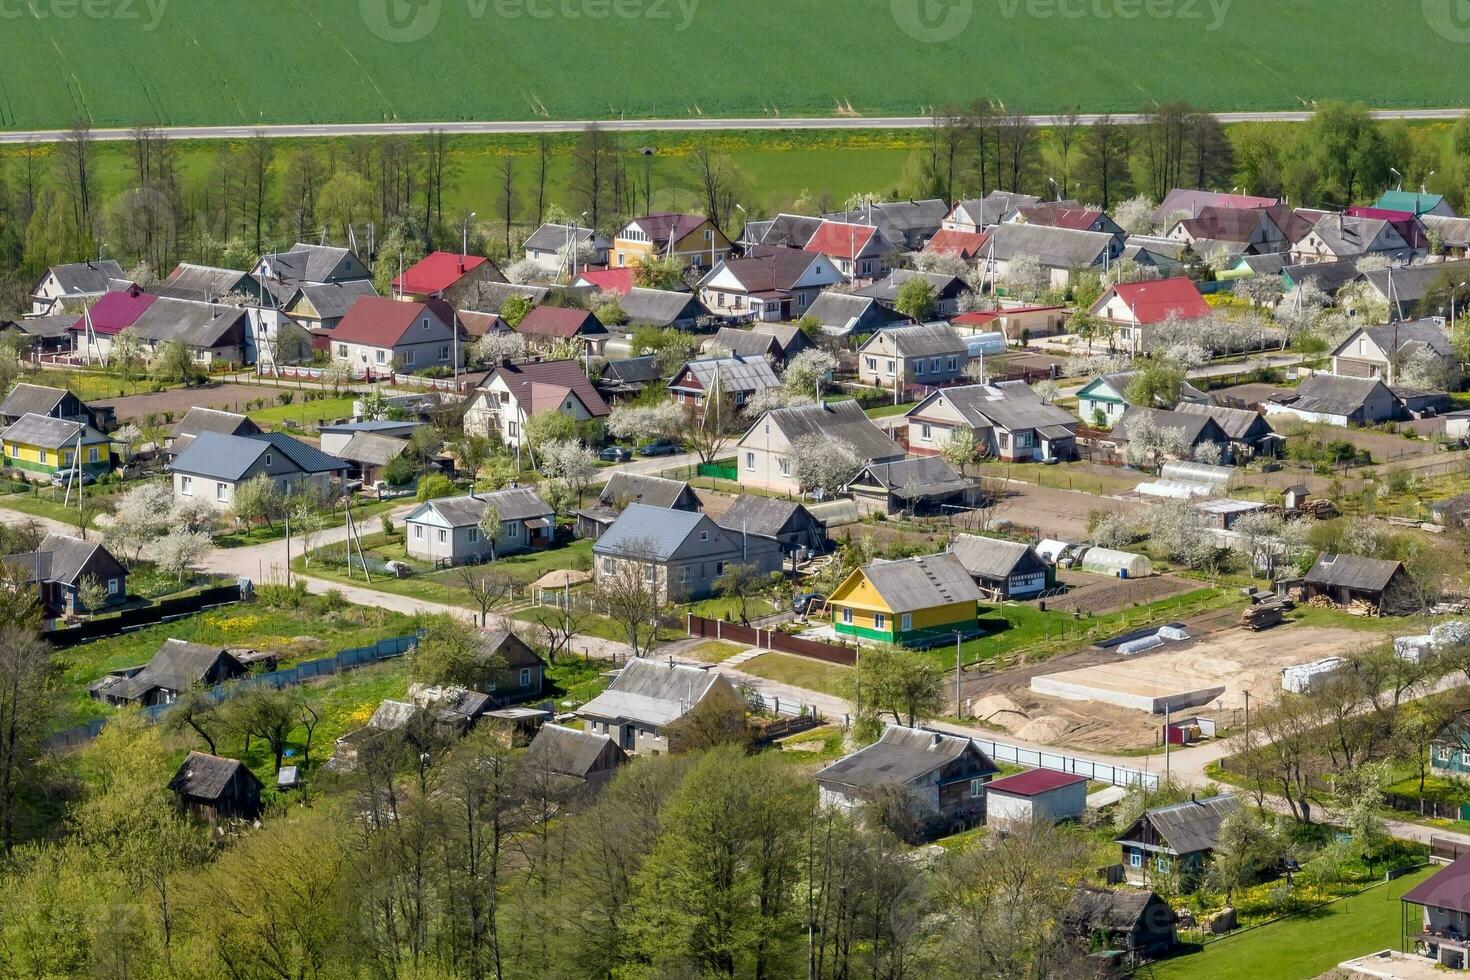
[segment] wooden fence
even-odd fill
[[[800,656],[846,666],[855,666],[858,654],[854,648],[791,636],[776,630],[751,627],[690,615],[687,621],[688,636],[726,640],[767,650]]]
[[[1432,859],[1452,862],[1463,856],[1470,854],[1470,845],[1454,839],[1435,836],[1430,837],[1430,855]]]

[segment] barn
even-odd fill
[[[991,825],[1045,823],[1050,824],[1080,818],[1086,810],[1087,780],[1084,776],[1046,769],[1033,769],[991,781],[986,787],[987,824]]]

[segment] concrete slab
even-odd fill
[[[1155,714],[1208,705],[1224,694],[1225,687],[1191,672],[1177,669],[1165,656],[1151,656],[1125,662],[1102,665],[1034,677],[1030,685],[1032,692],[1070,700],[1098,701]]]

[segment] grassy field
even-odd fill
[[[997,0],[936,5],[910,0],[853,0],[837,15],[824,0],[764,0],[735,4],[682,0],[600,3],[458,2],[302,4],[289,0],[254,0],[245,13],[230,4],[141,2],[22,7],[0,35],[0,127],[64,127],[80,116],[100,125],[558,118],[726,115],[914,114],[933,104],[991,95],[1012,106],[1046,113],[1080,98],[1086,111],[1133,110],[1146,101],[1182,98],[1217,109],[1296,108],[1307,98],[1354,98],[1380,104],[1423,106],[1453,104],[1465,33],[1448,8],[1385,19],[1381,0],[1170,2],[1116,12],[1111,2],[1080,18],[1052,4]],[[791,56],[791,46],[771,43],[771,22],[779,12],[780,38],[813,40],[846,56]],[[1379,56],[1385,46],[1415,52],[1413,68]],[[427,66],[456,65],[455,84],[446,86]],[[608,59],[618,51],[636,52],[636,67]],[[874,55],[902,72],[872,70]],[[1127,78],[1127,84],[1097,84],[1108,77]],[[1137,53],[1119,66],[1117,51]]]
[[[1425,868],[1347,899],[1209,944],[1202,951],[1154,964],[1147,975],[1160,980],[1206,977],[1249,977],[1253,980],[1296,980],[1324,973],[1340,962],[1387,948],[1397,948],[1400,937],[1400,896],[1438,869]]]
[[[851,670],[844,667],[798,656],[772,652],[761,655],[741,665],[738,669],[745,673],[808,690],[846,698],[851,694],[848,687]]]
[[[338,419],[352,417],[354,399],[350,397],[326,398],[307,402],[298,395],[290,405],[278,405],[249,412],[249,416],[261,426],[272,429],[280,428],[289,420],[303,426]]]

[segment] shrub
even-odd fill
[[[292,404],[293,398],[293,393],[289,392],[283,392],[278,395],[277,400],[281,406],[288,406]]]
[[[417,491],[417,500],[424,502],[452,495],[455,491],[455,486],[449,478],[441,474],[431,474],[420,479]]]

